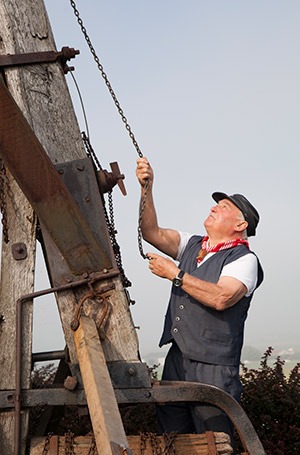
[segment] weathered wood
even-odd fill
[[[64,162],[86,157],[78,125],[62,69],[58,63],[27,66],[23,68],[6,69],[6,77],[8,87],[53,163]],[[0,18],[2,26],[0,44],[0,53],[7,53],[31,52],[49,50],[55,50],[55,45],[48,19],[41,0],[34,1],[34,9],[30,0],[23,1],[21,5],[9,0],[0,0]],[[104,349],[108,360],[138,360],[138,342],[129,310],[127,300],[120,279],[117,278],[119,294],[114,302],[113,309],[110,319],[110,325],[112,329],[116,326],[121,333],[105,344]],[[76,361],[76,354],[69,327],[70,319],[67,314],[73,309],[76,300],[74,292],[68,292],[58,296],[58,303],[65,335],[68,345],[71,361]],[[122,341],[124,334],[126,340],[130,343]]]
[[[101,346],[95,323],[92,319],[82,315],[79,327],[74,334],[75,341],[80,368],[92,423],[98,452],[107,455],[112,455],[115,453],[113,449],[114,445],[119,446],[121,454],[121,448],[128,448],[127,441],[112,385],[106,365],[106,361]]]
[[[6,200],[9,243],[2,242],[1,280],[0,289],[0,313],[5,317],[5,322],[0,325],[0,389],[4,389],[14,387],[16,376],[16,303],[18,298],[33,291],[34,280],[35,244],[35,218],[31,208],[19,189],[8,173],[8,183],[10,190],[6,192]],[[32,317],[32,302],[25,302],[22,320],[23,335],[22,352],[22,387],[26,389],[30,386],[31,361]],[[12,454],[14,445],[13,441],[14,429],[14,413],[0,413],[0,446],[3,453]],[[11,248],[13,243],[23,242],[27,248],[27,257],[23,260],[16,261],[13,257]],[[28,421],[28,413],[22,413],[24,439],[26,437],[26,429]]]
[[[177,435],[174,440],[174,446],[176,455],[209,455],[207,442],[207,438],[205,434],[187,434],[185,435]],[[147,434],[148,435],[134,436],[128,436],[128,440],[129,446],[133,453],[133,455],[139,455],[143,452],[143,455],[153,455],[153,449],[151,443],[157,443],[159,448],[164,449],[166,442],[164,437]],[[93,442],[93,437],[89,435],[75,437],[73,441],[73,449],[75,455],[89,455]],[[229,455],[233,453],[233,450],[230,444],[229,436],[223,433],[218,433],[214,433],[216,449],[218,455]],[[34,438],[31,443],[31,448],[30,455],[40,455],[45,445],[45,438]],[[59,437],[59,446],[57,455],[63,455],[65,452],[65,437]],[[173,453],[171,449],[169,453]],[[94,453],[97,455],[98,451]],[[142,447],[144,447],[142,452]]]
[[[58,63],[52,63],[5,69],[5,79],[9,90],[54,164],[81,158],[86,156],[76,118],[62,69]],[[8,198],[8,210],[10,242],[2,247],[1,276],[1,310],[7,322],[0,327],[0,343],[1,389],[10,388],[15,376],[15,303],[17,298],[32,291],[34,278],[35,234],[35,224],[33,212],[14,182],[11,180]],[[23,0],[19,2],[12,0],[0,0],[0,53],[7,54],[56,50],[46,11],[42,0]],[[112,307],[107,334],[107,338],[103,345],[107,360],[121,360],[138,361],[138,343],[121,280],[115,278],[116,289],[111,296]],[[58,294],[57,300],[66,341],[69,351],[71,362],[77,362],[76,350],[70,326],[76,301],[81,294],[71,291]],[[32,310],[27,302],[23,325],[23,387],[29,386],[32,328]],[[13,434],[10,414],[2,413],[0,417],[0,446],[4,453],[13,454]],[[16,262],[11,256],[11,245],[16,242],[23,242],[27,245],[28,256],[25,260]]]

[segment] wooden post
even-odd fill
[[[59,63],[52,63],[9,68],[5,70],[5,80],[9,90],[50,158],[53,164],[65,162],[86,157],[78,125],[62,69]],[[15,311],[17,299],[23,295],[32,292],[34,285],[35,235],[35,216],[24,196],[8,172],[5,187],[9,242],[2,245],[0,303],[0,314],[4,315],[6,321],[0,325],[0,390],[11,389],[15,378]],[[0,54],[10,54],[56,50],[54,40],[46,11],[42,0],[24,0],[20,3],[13,0],[0,0]],[[119,277],[111,280],[116,286],[110,297],[113,307],[106,339],[103,345],[106,360],[112,361],[119,360],[138,361],[138,341],[129,310],[126,295]],[[74,338],[70,326],[77,297],[75,291],[66,291],[58,295],[57,300],[66,341],[72,363],[78,362]],[[23,313],[23,343],[22,388],[30,388],[32,323],[32,305],[26,302]],[[13,454],[13,414],[0,413],[0,445],[2,453]],[[22,241],[27,247],[27,258],[17,262],[12,256],[12,245]],[[24,419],[22,426],[23,430],[23,451],[27,432],[27,425]],[[73,43],[65,43],[71,47]]]
[[[74,335],[77,353],[82,370],[82,378],[91,418],[97,449],[99,454],[112,455],[118,453],[123,453],[123,449],[128,449],[128,444],[121,420],[112,385],[110,381],[108,371],[105,365],[105,359],[97,332],[95,322],[91,319],[82,315],[80,325]]]

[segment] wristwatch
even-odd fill
[[[177,276],[173,279],[173,283],[175,287],[181,287],[182,285],[182,279],[185,273],[184,271],[180,270]]]

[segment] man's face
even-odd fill
[[[235,229],[238,224],[243,220],[243,216],[240,210],[230,201],[225,199],[219,201],[216,205],[212,207],[209,215],[204,222],[205,228],[210,231],[221,236],[231,236],[235,233]]]

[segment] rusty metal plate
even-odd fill
[[[83,159],[76,160],[65,163],[56,164],[57,174],[62,181],[66,186],[77,204],[86,222],[91,230],[105,257],[109,258],[110,264],[109,270],[118,270],[115,261],[110,239],[108,233],[104,214],[102,201],[95,172],[91,161],[88,157]],[[70,268],[65,258],[58,249],[41,222],[44,243],[45,245],[45,253],[49,267],[48,270],[51,276],[51,281],[55,286],[62,285],[68,282],[74,281],[75,277]],[[106,268],[104,262],[102,269]],[[80,275],[84,278],[84,272]]]
[[[34,209],[39,219],[67,264],[72,274],[76,276],[112,268],[112,259],[107,246],[107,238],[101,237],[103,230],[103,222],[100,234],[96,234],[90,227],[78,205],[63,182],[54,166],[19,108],[3,82],[0,79],[0,117],[1,121],[0,138],[0,152],[5,163]],[[98,205],[97,212],[101,211]]]

